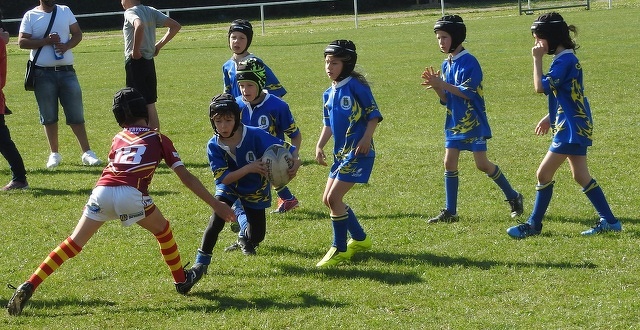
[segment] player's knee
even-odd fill
[[[538,170],[536,173],[536,177],[538,182],[541,183],[547,183],[552,181],[553,179],[553,174],[547,173],[543,171]]]

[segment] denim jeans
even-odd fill
[[[75,71],[53,71],[40,69],[36,68],[35,75],[36,79],[35,88],[35,94],[39,109],[40,115],[40,122],[44,125],[53,124],[58,122],[58,99],[62,106],[65,116],[67,125],[83,124],[85,122],[83,105],[82,100],[82,93]]]

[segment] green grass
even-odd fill
[[[514,224],[501,191],[474,166],[470,153],[462,154],[460,165],[459,223],[427,226],[425,219],[436,214],[443,205],[443,111],[433,92],[420,87],[420,74],[425,66],[439,66],[442,60],[432,30],[440,9],[361,15],[358,29],[353,28],[353,17],[314,17],[268,21],[265,35],[256,34],[251,50],[269,64],[290,92],[286,97],[303,132],[302,157],[305,165],[290,186],[303,205],[290,214],[268,216],[268,234],[255,259],[221,251],[235,239],[229,229],[222,232],[209,273],[186,298],[177,294],[152,236],[139,227],[123,228],[115,221],[104,226],[77,257],[69,261],[44,282],[20,317],[0,316],[0,328],[25,329],[181,328],[248,329],[532,329],[635,328],[640,322],[638,241],[640,208],[639,179],[632,174],[639,161],[633,135],[638,122],[637,67],[640,50],[636,47],[640,5],[630,1],[614,1],[614,9],[608,10],[606,1],[592,1],[592,10],[562,10],[565,19],[579,28],[578,55],[585,71],[586,92],[594,112],[595,142],[589,153],[591,174],[600,182],[615,214],[623,221],[624,233],[585,238],[578,234],[597,220],[593,209],[572,178],[568,165],[557,171],[555,192],[541,236],[520,241],[509,239],[504,230]],[[6,119],[27,166],[31,190],[1,194],[0,282],[17,285],[26,280],[47,254],[71,233],[101,169],[80,166],[80,148],[66,125],[59,127],[63,163],[55,172],[44,170],[48,149],[32,94],[21,89],[27,52],[17,48],[15,36],[9,51],[9,82],[5,90],[13,114]],[[314,268],[332,242],[328,211],[320,201],[328,169],[314,164],[313,150],[321,127],[321,93],[330,85],[323,70],[322,51],[329,40],[351,38],[358,47],[360,67],[365,70],[385,119],[375,133],[378,155],[370,184],[355,187],[346,198],[375,242],[372,251],[355,256],[353,262],[327,271]],[[532,92],[530,16],[519,16],[513,8],[488,11],[452,9],[462,14],[469,30],[466,46],[483,64],[485,95],[494,137],[489,144],[489,158],[499,165],[516,188],[524,194],[527,215],[533,207],[535,172],[549,144],[549,137],[536,138],[532,130],[546,111],[546,98]],[[222,89],[220,66],[230,55],[226,45],[226,24],[186,26],[156,59],[160,84],[158,105],[163,132],[171,137],[187,166],[210,187],[213,181],[206,162],[205,145],[212,132],[206,116],[208,100]],[[124,83],[121,31],[90,32],[74,51],[80,81],[83,88],[88,130],[92,148],[104,159],[117,128],[110,109],[112,96]],[[156,173],[151,189],[155,201],[172,224],[184,261],[192,261],[208,218],[208,207],[191,194],[165,166]],[[0,182],[9,182],[10,174],[5,162],[0,160]],[[13,291],[5,289],[0,303],[5,305]]]

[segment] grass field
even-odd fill
[[[585,84],[595,121],[594,146],[589,149],[590,169],[603,188],[616,215],[623,221],[624,232],[587,238],[579,235],[598,218],[566,166],[558,170],[554,195],[542,235],[519,241],[509,239],[504,230],[514,224],[501,191],[475,167],[470,153],[462,154],[460,165],[459,223],[427,226],[425,219],[438,213],[444,204],[443,171],[443,110],[433,92],[420,87],[420,74],[425,66],[439,66],[444,56],[438,50],[432,28],[440,9],[362,15],[355,30],[352,16],[325,16],[268,21],[265,36],[257,28],[251,50],[266,61],[290,92],[286,96],[303,134],[303,166],[290,186],[302,203],[292,214],[268,215],[267,237],[253,258],[221,251],[235,239],[232,231],[223,230],[208,274],[186,298],[176,293],[154,238],[140,227],[123,228],[115,221],[104,226],[77,257],[67,262],[42,284],[19,318],[0,313],[0,328],[23,329],[583,329],[633,329],[640,325],[640,250],[640,178],[634,175],[639,155],[634,130],[640,123],[638,88],[640,4],[617,0],[609,11],[606,1],[592,1],[592,10],[568,9],[560,11],[568,22],[578,27],[578,54],[585,72]],[[13,113],[6,121],[27,165],[30,190],[0,194],[1,241],[0,282],[18,285],[26,280],[48,253],[71,233],[101,169],[81,166],[79,146],[67,126],[60,124],[62,164],[56,171],[45,170],[48,149],[32,93],[23,91],[22,82],[27,52],[19,49],[14,35],[9,50],[9,80],[5,93]],[[375,133],[378,156],[370,184],[357,186],[346,197],[375,243],[373,250],[355,256],[352,263],[328,270],[317,270],[315,264],[332,244],[328,211],[320,201],[328,170],[313,163],[314,147],[321,128],[321,95],[330,83],[323,70],[323,48],[330,40],[350,38],[358,45],[358,64],[366,73],[385,119]],[[535,16],[519,16],[512,7],[490,11],[456,8],[449,11],[462,14],[468,28],[466,47],[483,65],[485,97],[494,137],[489,144],[489,155],[525,198],[525,216],[533,209],[535,171],[551,140],[532,134],[537,121],[547,112],[546,98],[533,92],[530,26]],[[229,57],[225,24],[186,26],[156,59],[159,79],[159,110],[163,133],[171,137],[187,166],[210,187],[213,180],[206,162],[205,145],[212,133],[207,116],[209,99],[222,89],[220,65]],[[93,148],[104,160],[117,127],[110,109],[113,95],[124,83],[121,31],[86,32],[83,41],[74,51],[78,75],[83,88],[88,133]],[[172,225],[184,262],[193,260],[209,215],[208,207],[185,189],[167,167],[161,167],[154,178],[150,193]],[[5,160],[0,161],[0,184],[11,180]],[[5,305],[13,291],[6,288],[0,296],[0,303]]]

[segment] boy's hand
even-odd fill
[[[539,136],[544,135],[550,130],[550,120],[548,115],[547,115],[540,120],[535,129],[535,133]]]
[[[214,210],[215,215],[216,214],[220,217],[226,222],[233,222],[237,221],[236,216],[233,210],[226,204],[220,201],[219,200]]]
[[[298,158],[294,158],[296,159],[293,159],[294,164],[293,164],[292,168],[288,169],[288,171],[289,179],[292,180],[297,174],[297,172],[301,165],[301,160]]]
[[[266,177],[267,175],[267,167],[265,163],[260,160],[249,163],[249,164],[245,165],[244,169],[245,168],[249,173],[257,173],[261,175]]]
[[[440,76],[440,70],[436,71],[433,67],[427,67],[423,72],[421,76],[421,77],[425,81],[420,85],[427,86],[427,89],[433,88],[438,89],[442,87],[443,80]]]
[[[323,166],[327,166],[326,159],[326,157],[322,148],[316,147],[316,154],[315,159],[317,163]]]
[[[548,50],[548,45],[547,40],[543,39],[537,39],[537,37],[533,48],[532,49],[532,56],[535,57],[540,58],[547,54]]]
[[[366,155],[369,153],[371,145],[371,140],[372,139],[363,137],[358,143],[355,150],[355,155]]]

